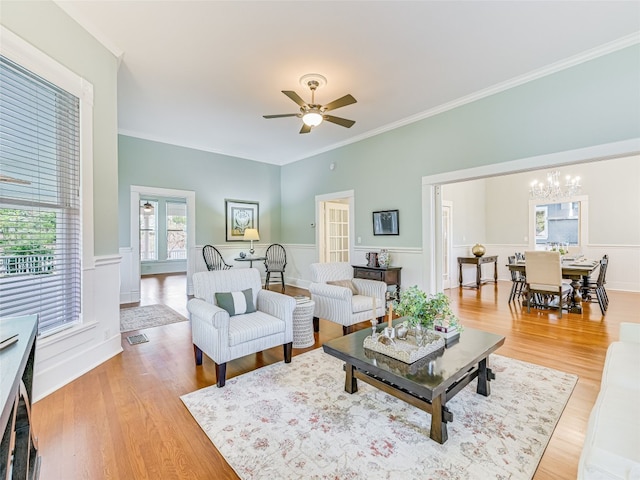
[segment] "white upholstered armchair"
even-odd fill
[[[193,274],[194,296],[187,304],[190,317],[196,365],[201,365],[203,352],[214,361],[218,388],[224,386],[226,377],[226,363],[231,360],[283,344],[285,364],[291,362],[293,335],[292,316],[296,303],[294,298],[283,294],[262,289],[259,271],[254,268],[200,272]]]
[[[347,262],[335,262],[333,263],[313,263],[310,267],[313,282],[309,287],[312,299],[315,303],[314,318],[314,330],[319,331],[319,318],[323,318],[339,324],[343,326],[343,334],[351,333],[353,325],[363,321],[372,319],[374,299],[375,298],[376,318],[384,317],[386,308],[385,299],[387,285],[381,281],[353,278],[353,267]]]

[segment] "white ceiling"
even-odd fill
[[[118,83],[118,120],[120,133],[280,165],[343,145],[427,116],[450,107],[602,53],[638,41],[640,29],[640,1],[630,1],[174,1],[56,1],[59,5],[116,54],[122,54]],[[280,91],[293,90],[308,102],[311,94],[298,83],[301,75],[320,72],[329,83],[317,92],[316,103],[325,104],[350,92],[358,102],[331,112],[335,115],[357,121],[351,129],[325,122],[308,134],[299,134],[301,120],[296,117],[264,120],[263,114],[298,113],[298,106]]]

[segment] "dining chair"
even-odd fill
[[[512,270],[511,272],[512,286],[508,301],[509,303],[515,300],[520,298],[524,293],[524,288],[526,284],[526,278],[523,273]],[[516,263],[516,256],[508,256],[508,263],[512,264]]]
[[[266,272],[265,285],[264,289],[268,289],[270,282],[271,273],[279,274],[282,287],[282,294],[285,290],[284,273],[287,262],[286,256],[286,252],[283,246],[279,244],[271,244],[266,250],[264,263]]]
[[[604,286],[606,282],[606,274],[608,266],[608,255],[604,255],[600,262],[600,268],[597,280],[596,282],[590,282],[583,298],[588,301],[594,303],[598,303],[600,307],[602,315],[605,315],[608,308],[609,300]],[[595,295],[595,298],[592,296]]]
[[[233,267],[227,264],[218,250],[214,246],[210,245],[205,245],[203,248],[203,255],[208,271],[219,270],[227,270]]]
[[[541,307],[555,308],[550,298],[554,300],[557,295],[558,300],[557,307],[559,311],[559,318],[562,318],[562,314],[563,306],[568,302],[572,289],[571,285],[564,283],[562,279],[562,270],[561,257],[559,252],[549,251],[527,251],[525,254],[525,266],[527,305],[527,312],[530,313],[531,301],[532,296],[537,294],[541,296],[543,300],[536,302],[536,306]]]

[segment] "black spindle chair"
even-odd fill
[[[279,244],[272,244],[267,249],[265,255],[266,258],[264,262],[266,272],[265,289],[268,289],[271,273],[279,274],[282,287],[282,293],[285,293],[284,273],[287,262],[286,259],[286,253],[284,247]]]
[[[523,290],[526,284],[526,278],[524,274],[518,271],[512,270],[511,272],[512,286],[508,301],[509,303],[520,298],[524,294]],[[509,264],[513,264],[516,263],[516,256],[509,256],[508,259]]]
[[[606,274],[608,266],[608,255],[604,255],[600,262],[600,268],[597,280],[596,282],[589,282],[588,289],[586,292],[586,299],[593,303],[597,302],[600,307],[602,315],[605,315],[608,308],[609,300],[604,286],[606,282]],[[595,294],[595,298],[591,295],[592,293]]]
[[[203,248],[203,255],[208,271],[219,270],[227,270],[233,267],[227,264],[218,250],[214,246],[210,245],[205,245]]]

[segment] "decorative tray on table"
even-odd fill
[[[375,361],[378,366],[384,365],[394,373],[402,375],[415,375],[425,368],[427,368],[439,355],[440,350],[437,350],[423,357],[412,363],[408,363],[369,349],[365,349],[364,352],[366,357]]]
[[[429,332],[425,336],[425,343],[419,346],[416,342],[416,337],[412,335],[407,335],[406,339],[402,340],[397,338],[393,339],[383,334],[378,333],[373,336],[366,336],[363,344],[364,348],[380,353],[409,364],[413,363],[422,358],[444,347],[445,345],[445,339],[435,333]]]

